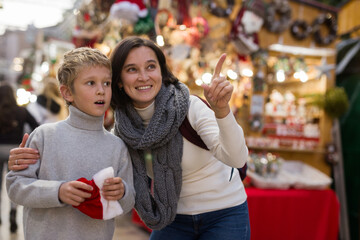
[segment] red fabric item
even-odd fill
[[[91,197],[87,199],[78,206],[74,206],[72,207],[76,208],[85,214],[95,219],[103,219],[103,207],[100,199],[101,199],[100,191],[99,189],[93,180],[90,181],[85,178],[79,178],[77,181],[83,182],[93,187],[93,191],[89,192],[90,191],[85,191],[91,193]]]
[[[336,240],[338,239],[339,223],[339,203],[334,191],[329,189],[325,190],[306,190],[300,189],[278,190],[269,190],[253,188],[246,188],[246,192],[248,196],[248,202],[250,219],[251,235],[251,240],[282,240]]]
[[[269,190],[253,188],[246,188],[246,192],[248,196],[248,200],[251,234],[251,240],[337,240],[339,231],[339,203],[334,191],[329,189],[325,190],[306,190],[300,189],[278,190]],[[152,232],[140,219],[135,210],[132,211],[132,221],[137,224],[143,227],[150,232]]]
[[[189,14],[189,8],[190,4],[189,0],[178,0],[178,11],[179,15],[178,16],[177,23],[180,24],[184,25],[187,27],[191,27],[192,25],[192,20]]]
[[[137,213],[135,209],[133,209],[132,212],[132,222],[138,225],[143,228],[149,232],[152,232],[152,228],[151,230],[150,228],[146,226]]]

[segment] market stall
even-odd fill
[[[245,2],[237,1],[229,5],[229,1],[213,1],[219,4],[209,9],[196,4],[189,4],[187,14],[183,15],[188,21],[182,26],[175,19],[184,12],[175,14],[174,6],[168,5],[168,9],[159,11],[155,19],[156,36],[164,42],[163,48],[167,52],[172,68],[180,80],[188,84],[193,94],[201,95],[200,83],[207,81],[207,72],[211,72],[213,63],[222,52],[227,52],[228,58],[224,72],[235,88],[231,102],[233,111],[239,123],[244,128],[248,147],[250,151],[248,177],[244,182],[247,188],[252,234],[253,239],[337,239],[339,231],[339,204],[336,194],[330,188],[333,181],[331,174],[332,165],[328,160],[328,147],[333,140],[331,115],[336,113],[331,112],[333,99],[324,97],[338,91],[334,87],[336,24],[337,10],[327,6],[306,4],[301,1],[267,1],[268,11],[260,1]],[[144,226],[134,210],[133,221]],[[250,18],[255,24],[251,27],[246,25]]]
[[[93,1],[85,1],[76,11],[76,25],[73,30],[72,43],[74,47],[89,46],[97,48],[109,55],[117,42],[129,35],[140,35],[154,40],[164,51],[170,67],[179,80],[187,84],[192,94],[202,95],[201,84],[209,82],[217,60],[222,53],[227,53],[227,59],[223,67],[223,73],[234,86],[234,91],[230,104],[235,117],[244,130],[248,147],[250,151],[249,160],[248,176],[245,182],[247,190],[253,239],[265,239],[261,234],[266,233],[266,239],[337,239],[339,222],[339,206],[336,194],[330,189],[332,182],[332,164],[330,151],[334,141],[331,131],[333,124],[332,117],[341,114],[346,108],[343,91],[334,87],[335,47],[337,28],[337,9],[310,1],[292,0],[256,0],[168,1],[164,0],[150,1],[146,4],[142,1]],[[59,60],[58,53],[44,52],[54,69]],[[134,222],[144,225],[134,211]],[[298,162],[289,167],[292,160]]]

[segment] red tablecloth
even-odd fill
[[[297,189],[281,190],[268,190],[253,188],[246,188],[248,199],[249,210],[251,230],[251,240],[337,240],[339,228],[339,203],[333,190],[301,190]],[[145,226],[138,216],[133,210],[133,222],[143,227],[149,231],[152,231]]]
[[[254,240],[298,240],[337,240],[339,228],[339,203],[333,190],[300,190],[296,189],[282,190],[268,190],[252,188],[246,188],[248,199],[249,210],[251,229],[251,239]]]

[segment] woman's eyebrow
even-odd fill
[[[133,63],[129,63],[129,64],[124,65],[124,68],[126,68],[130,66],[135,66],[137,65]],[[152,59],[145,61],[148,63],[157,63],[157,61]]]

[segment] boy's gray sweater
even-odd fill
[[[104,168],[112,166],[115,172],[115,176],[121,177],[126,188],[124,197],[119,201],[125,213],[129,212],[134,204],[133,172],[130,157],[126,146],[122,140],[105,130],[103,126],[103,117],[95,117],[87,115],[74,107],[70,106],[70,115],[66,120],[55,123],[45,124],[34,130],[27,142],[27,147],[38,149],[41,157],[37,163],[22,171],[15,172],[11,171],[6,175],[6,186],[10,199],[16,203],[24,206],[23,220],[25,239],[29,240],[34,239],[39,240],[60,239],[64,240],[69,239],[112,239],[115,227],[114,219],[105,221],[91,218],[72,206],[60,202],[58,196],[59,188],[62,183],[84,177],[91,181],[93,175]]]

